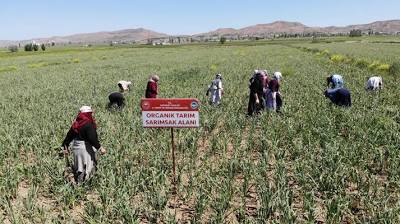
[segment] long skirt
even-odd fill
[[[266,108],[273,110],[275,110],[279,111],[282,106],[282,100],[281,96],[279,92],[273,92],[269,89],[268,89],[265,95],[266,101]],[[275,93],[275,97],[274,99],[274,95]]]
[[[222,93],[221,89],[211,89],[210,92],[211,93],[210,96],[210,104],[213,105],[219,105],[221,103]]]
[[[248,110],[248,116],[252,116],[255,112],[255,114],[260,114],[263,109],[264,111],[265,105],[264,98],[262,94],[257,94],[259,100],[259,104],[256,104],[256,99],[254,95],[252,94],[251,93],[249,97]]]
[[[84,141],[74,140],[72,144],[72,150],[74,158],[73,169],[75,180],[77,183],[81,183],[88,179],[94,174],[96,167],[96,163],[95,152],[91,146]]]

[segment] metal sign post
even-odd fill
[[[175,129],[171,128],[171,140],[172,152],[173,168],[173,177],[174,189],[175,187],[174,191],[176,191],[176,167],[175,150],[174,134],[174,130]]]

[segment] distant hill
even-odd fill
[[[60,44],[60,43],[83,44],[98,44],[114,42],[124,42],[128,43],[142,41],[153,38],[158,38],[167,37],[168,35],[145,29],[141,28],[136,29],[129,29],[107,32],[107,31],[91,33],[87,33],[77,34],[66,36],[57,36],[46,38],[36,38],[28,40],[16,41],[0,41],[0,46],[6,46],[12,44],[19,43],[19,42],[23,44],[34,41],[38,43],[45,43],[54,42]]]
[[[239,33],[243,34],[247,34],[251,35],[252,34],[273,33],[285,33],[283,32],[290,33],[299,33],[304,32],[309,28],[301,23],[295,22],[277,21],[272,23],[266,24],[260,24],[243,28],[239,30]]]
[[[351,25],[343,27],[334,26],[326,27],[310,27],[298,22],[277,21],[272,23],[264,24],[259,24],[238,29],[228,28],[221,28],[210,32],[197,34],[190,36],[176,36],[173,38],[181,37],[190,38],[228,35],[249,36],[272,34],[280,34],[285,33],[289,34],[302,33],[311,33],[315,32],[336,34],[334,33],[348,33],[354,29],[359,29],[365,31],[371,30],[374,32],[379,32],[391,34],[395,34],[400,32],[400,20],[390,20],[386,21],[379,21],[367,24],[357,25]],[[169,35],[141,28],[137,29],[127,29],[118,31],[87,33],[64,36],[56,36],[48,38],[37,38],[28,40],[16,41],[4,41],[0,40],[0,47],[2,47],[20,43],[22,44],[34,41],[40,43],[45,43],[52,42],[59,43],[86,44],[101,44],[113,42],[124,42],[128,43],[135,42],[145,42],[149,39],[154,39],[161,38],[168,39]]]
[[[342,31],[349,32],[354,29],[366,30],[370,29],[374,31],[375,32],[380,32],[394,34],[400,32],[400,20],[390,20],[388,21],[379,21],[367,24],[359,25],[352,25],[344,27],[329,27],[325,28],[324,32],[332,32],[337,31],[335,32]]]
[[[400,31],[400,20],[392,20],[388,21],[379,21],[368,24],[357,25],[353,25],[342,27],[330,26],[332,27],[310,27],[298,22],[277,21],[272,23],[264,24],[260,24],[239,29],[226,28],[213,31],[196,35],[194,36],[232,35],[254,35],[261,34],[284,33],[292,34],[295,33],[308,33],[312,32],[331,33],[347,33],[354,29],[367,30],[371,29],[375,32],[381,32],[385,33],[394,34]]]
[[[46,38],[32,39],[41,43],[45,42],[49,42],[53,41],[57,43],[99,43],[122,42],[133,42],[147,40],[147,39],[165,37],[169,35],[141,28],[136,29],[128,29],[116,31],[106,32],[86,33],[82,34],[78,34],[67,36]]]

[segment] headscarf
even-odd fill
[[[88,106],[85,106],[81,107],[80,111],[77,116],[77,117],[73,123],[71,128],[72,128],[74,132],[79,133],[80,128],[89,123],[92,123],[95,129],[96,129],[96,122],[94,118],[92,116],[92,109]]]
[[[280,72],[275,72],[273,75],[273,79],[275,79],[279,81],[281,81],[282,77],[282,73]]]
[[[159,76],[157,75],[151,75],[151,78],[150,79],[156,82],[160,81],[159,80]]]

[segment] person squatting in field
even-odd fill
[[[125,98],[123,93],[119,92],[114,92],[110,94],[109,93],[108,99],[109,97],[108,109],[113,109],[111,108],[115,107],[120,110],[125,106]]]
[[[207,91],[206,96],[209,96],[209,103],[214,106],[216,106],[220,105],[223,93],[222,79],[222,75],[221,74],[217,74],[215,78],[212,82],[210,86],[208,86],[208,90]]]
[[[62,148],[67,149],[64,153],[68,153],[68,149],[70,147],[72,151],[74,159],[72,170],[73,170],[74,177],[75,183],[80,184],[90,178],[95,172],[97,163],[95,154],[99,150],[101,154],[105,154],[106,150],[100,145],[96,129],[96,124],[95,120],[92,114],[93,112],[90,106],[82,106],[76,118],[68,132],[62,144]]]
[[[378,76],[372,76],[374,77],[370,77],[367,82],[366,89],[369,90],[373,90],[373,91],[382,89],[383,87],[383,81],[382,77]]]
[[[331,100],[332,103],[338,106],[349,107],[351,107],[351,96],[350,91],[345,88],[337,88],[333,89],[329,89],[325,91],[324,95]]]
[[[265,76],[262,71],[256,70],[255,70],[253,75],[252,77],[249,81],[249,86],[250,92],[248,106],[248,111],[247,116],[251,116],[255,114],[260,114],[263,109],[264,111],[265,105],[264,94],[265,80]]]
[[[328,77],[327,78],[327,87],[330,88],[334,89],[336,88],[340,88],[344,87],[344,81],[342,76],[337,74],[334,74]]]
[[[145,98],[157,98],[158,92],[158,86],[159,76],[157,75],[151,75],[147,84],[147,86],[145,92]]]
[[[125,105],[125,99],[124,95],[126,90],[123,88],[121,88],[119,82],[118,85],[120,87],[119,92],[114,92],[108,95],[109,100],[108,109],[113,109],[111,108],[115,107],[118,109],[122,109]]]
[[[272,80],[268,82],[268,84],[265,93],[265,100],[266,100],[265,104],[268,109],[279,112],[282,106],[282,100],[281,95],[279,91],[280,87],[280,81],[282,78],[282,74],[279,72],[275,72],[273,75]]]

